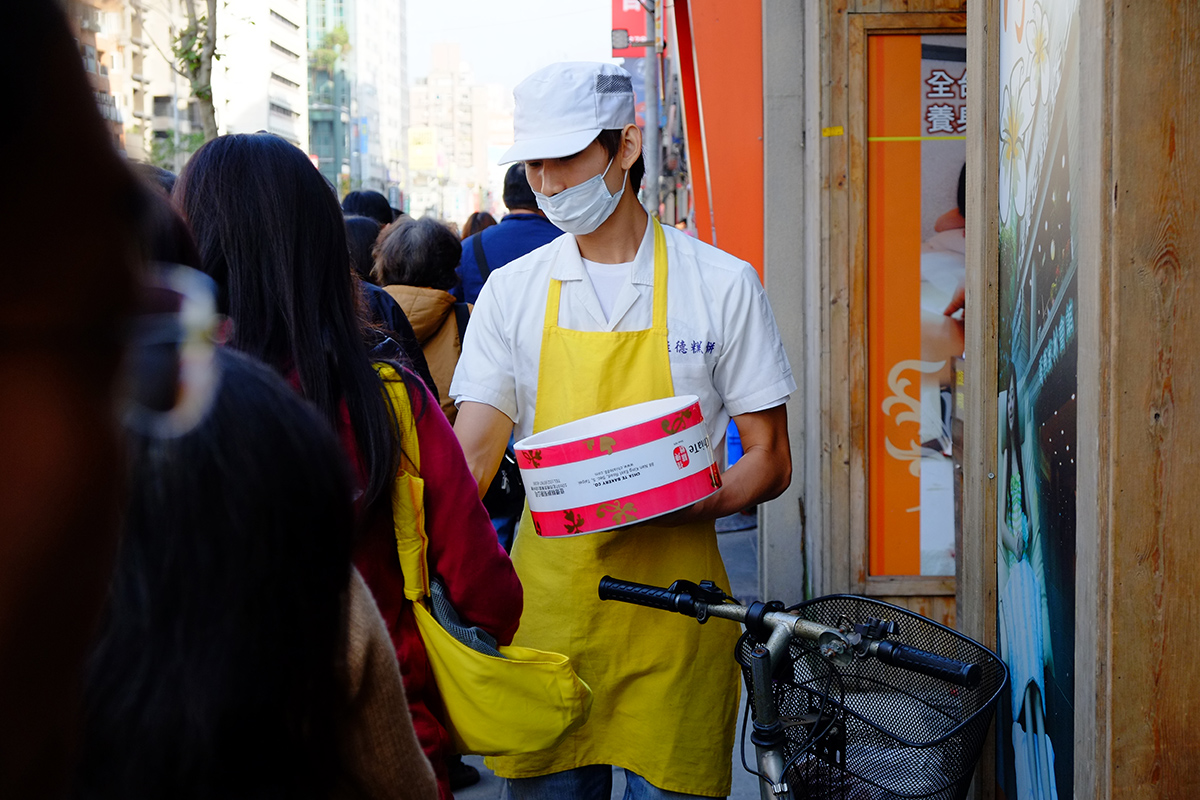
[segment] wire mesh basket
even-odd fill
[[[971,639],[913,612],[884,602],[851,595],[828,595],[793,607],[802,617],[833,628],[846,619],[859,625],[872,618],[896,622],[899,630],[888,640],[981,666],[981,682],[971,689],[886,664],[873,658],[836,666],[818,654],[814,643],[794,639],[774,676],[775,700],[786,738],[785,757],[790,765],[787,776],[798,797],[861,800],[920,798],[959,800],[965,796],[999,696],[1008,681],[1007,668],[994,653]],[[739,639],[736,655],[749,690],[751,686],[750,655],[757,643],[748,632]]]

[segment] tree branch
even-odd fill
[[[152,45],[159,54],[170,66],[173,72],[185,78],[191,77],[178,67],[177,58],[174,54],[170,55],[164,52],[155,40],[153,36],[143,28],[144,32],[143,35],[150,41]]]

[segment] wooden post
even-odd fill
[[[999,316],[998,259],[999,81],[999,36],[996,30],[1000,0],[967,0],[967,69],[979,90],[968,93],[967,184],[966,208],[967,268],[966,303],[971,312],[963,316],[966,321],[963,544],[957,563],[958,620],[961,631],[995,649],[997,639],[996,546],[997,361]],[[995,750],[993,733],[985,744],[977,773],[977,797],[990,800],[995,790]]]
[[[1200,572],[1197,469],[1200,461],[1200,249],[1200,134],[1200,17],[1194,3],[1125,4],[1107,0],[1084,0],[1081,5],[1085,34],[1083,48],[1085,154],[1092,174],[1081,226],[1080,407],[1079,542],[1088,544],[1077,560],[1077,714],[1076,793],[1078,797],[1174,798],[1195,796],[1200,789],[1200,742],[1194,730],[1200,704],[1200,671],[1196,667]]]

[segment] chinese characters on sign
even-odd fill
[[[928,105],[924,117],[926,134],[965,134],[967,123],[967,108],[965,104],[967,88],[967,75],[965,67],[960,76],[956,77],[945,69],[934,69],[925,81],[928,88],[925,92],[925,99],[939,101]]]

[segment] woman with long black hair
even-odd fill
[[[271,370],[232,350],[215,354],[219,381],[211,409],[192,431],[167,436],[134,429],[129,432],[130,491],[104,623],[87,671],[85,725],[75,789],[81,798],[406,798],[432,800],[435,779],[410,726],[401,678],[386,628],[362,579],[351,567],[354,523],[350,476],[338,440],[325,422]]]
[[[404,380],[417,422],[430,572],[443,580],[451,602],[463,618],[508,644],[518,625],[522,604],[521,588],[507,556],[499,545],[456,438],[433,398],[410,373],[371,361],[379,339],[357,310],[342,211],[317,170],[300,150],[271,134],[221,136],[198,149],[184,170],[173,194],[197,237],[203,269],[215,279],[234,328],[229,345],[261,358],[281,373],[336,426],[357,476],[359,525],[354,558],[382,611],[399,656],[415,728],[438,776],[440,795],[451,798],[444,762],[454,746],[439,716],[441,705],[409,602],[403,597],[403,580],[396,551],[390,495],[402,446],[392,410],[386,401],[384,380]]]

